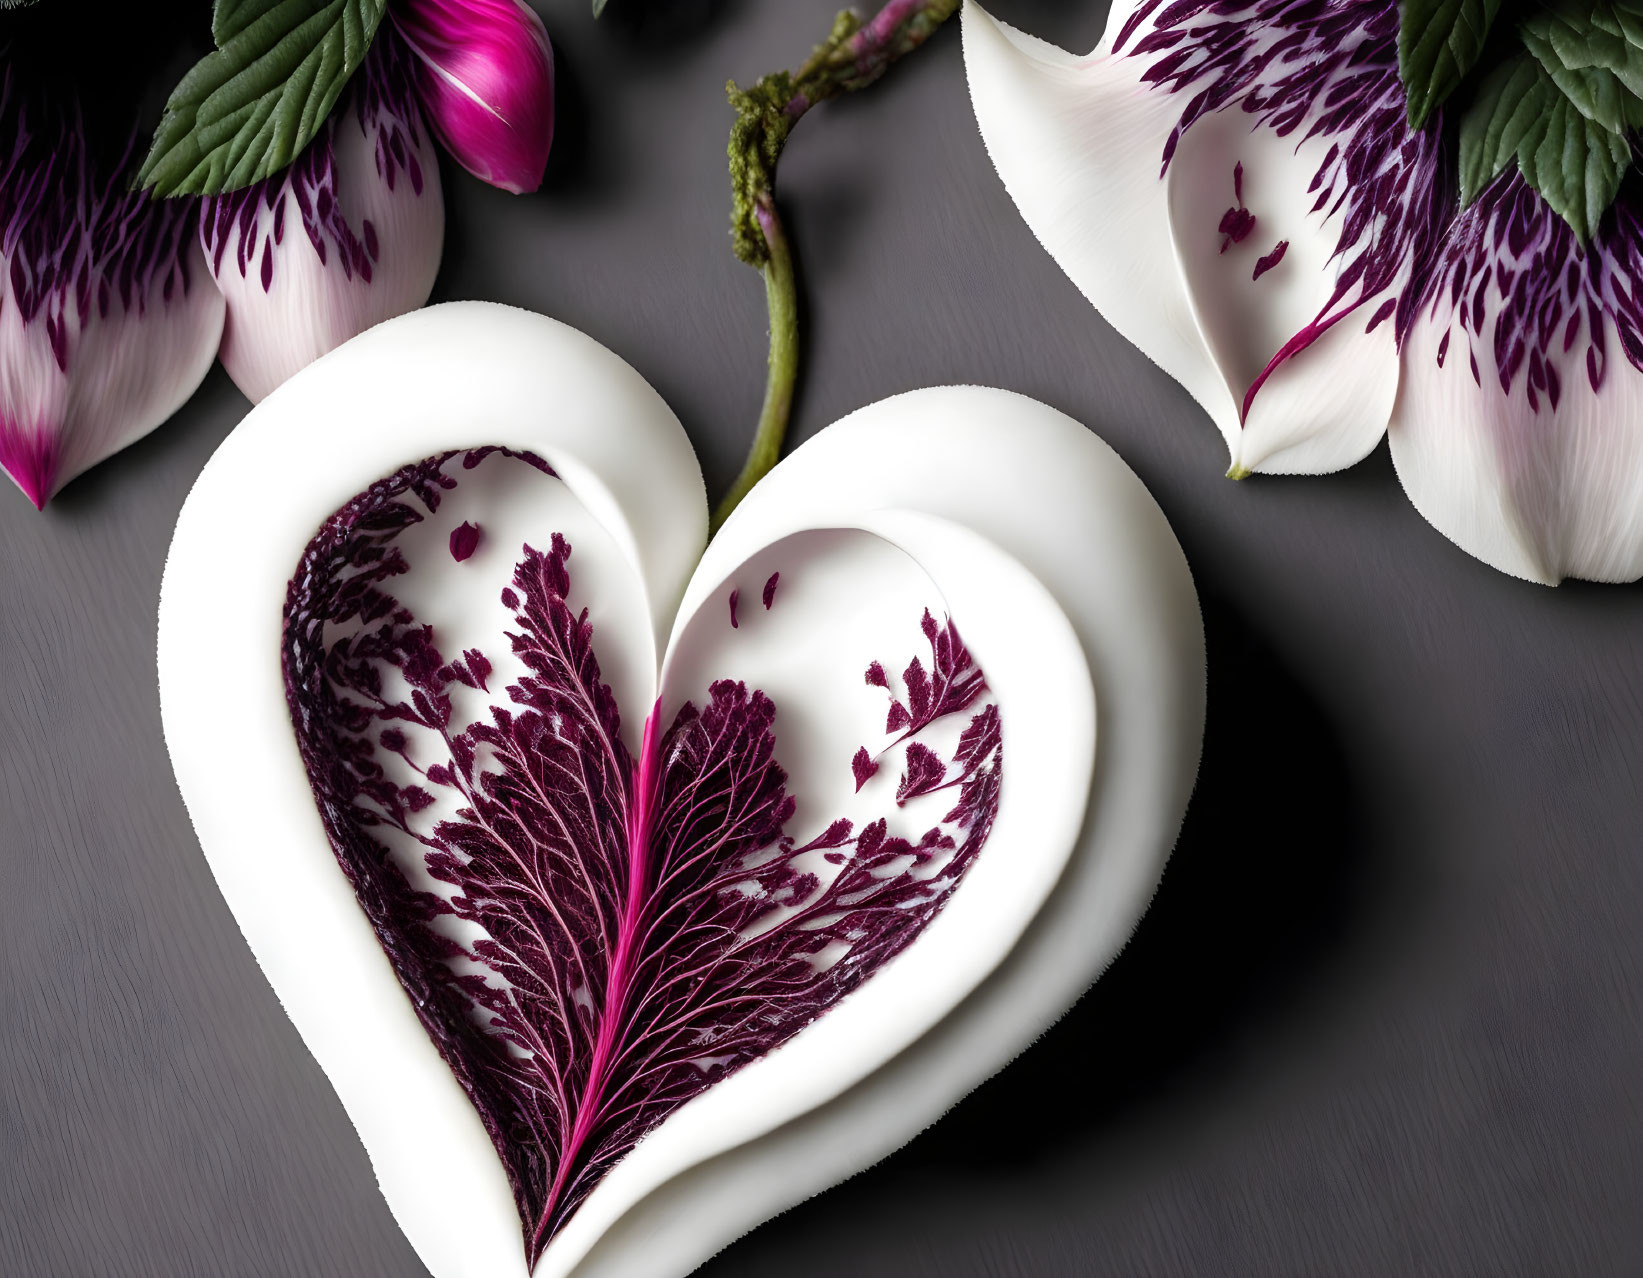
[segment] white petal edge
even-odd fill
[[[517,420],[521,406],[530,405],[527,416],[543,417],[542,375],[556,386],[551,434],[567,428],[577,443],[546,452],[569,481],[566,455],[590,450],[597,458],[573,484],[594,507],[604,506],[615,530],[630,529],[621,512],[645,521],[644,535],[627,535],[627,542],[646,551],[635,556],[653,600],[669,597],[666,581],[678,579],[680,536],[662,533],[692,503],[697,521],[705,519],[699,483],[677,426],[646,428],[670,478],[626,490],[617,501],[596,477],[650,469],[619,462],[618,457],[636,443],[630,431],[612,424],[648,415],[659,424],[662,417],[647,405],[661,405],[633,373],[585,338],[538,318],[472,304],[440,308],[391,324],[324,361],[269,403],[285,405],[278,415],[259,410],[213,460],[181,520],[162,600],[162,683],[168,740],[209,856],[216,840],[228,839],[233,821],[203,805],[198,784],[189,781],[190,768],[210,770],[201,755],[189,756],[188,723],[207,721],[215,708],[206,702],[187,707],[189,683],[213,662],[214,641],[190,631],[189,602],[197,609],[208,595],[217,614],[231,617],[245,607],[261,617],[257,627],[277,635],[279,587],[261,591],[258,602],[235,595],[234,585],[212,591],[216,578],[246,576],[245,555],[211,545],[223,512],[200,494],[216,491],[218,506],[228,506],[243,489],[245,475],[264,472],[285,446],[303,447],[305,423],[321,422],[312,430],[334,434],[337,413],[390,419],[399,435],[393,463],[465,443],[498,442],[540,446],[540,438],[506,438],[498,423]],[[973,426],[995,442],[1008,439],[1025,480],[1041,470],[1044,483],[1075,481],[1062,495],[1077,510],[1105,494],[1104,515],[1071,515],[1072,521],[1090,523],[1098,536],[1093,545],[1125,546],[1122,562],[1099,567],[1096,575],[1119,585],[1104,626],[1140,632],[1129,640],[1107,640],[1096,645],[1108,659],[1113,642],[1129,650],[1126,673],[1142,676],[1127,713],[1119,706],[1120,723],[1142,716],[1153,725],[1143,742],[1144,723],[1125,730],[1137,739],[1137,757],[1126,766],[1106,765],[1099,775],[1120,774],[1109,787],[1113,797],[1091,821],[1098,832],[1130,821],[1127,834],[1148,836],[1141,851],[1109,849],[1107,863],[1075,874],[1091,888],[1102,885],[1094,920],[1065,916],[1060,944],[1095,956],[1072,970],[1072,994],[1065,994],[1065,954],[1054,955],[1056,975],[1032,980],[1035,990],[1048,985],[1051,1000],[1011,998],[1006,1010],[1018,1016],[1025,1005],[1042,1029],[1110,958],[1142,909],[1173,837],[1195,765],[1202,715],[1202,638],[1189,578],[1164,521],[1131,474],[1101,445],[1075,424],[1043,407],[999,391],[926,392],[935,397],[956,396],[975,405]],[[314,1006],[296,1007],[288,991],[302,974],[278,973],[264,951],[280,930],[278,917],[260,918],[258,904],[245,897],[255,877],[213,855],[213,866],[248,935],[308,1042],[313,1045],[363,1132],[397,1215],[426,1259],[436,1260],[436,1273],[506,1273],[520,1267],[516,1224],[499,1165],[465,1099],[409,1012],[344,884],[340,900],[329,900],[316,921],[327,937],[350,931],[351,960],[339,966],[351,975],[362,965],[395,995],[371,1003],[370,1037],[394,1045],[393,1056],[414,1061],[418,1082],[431,1097],[444,1096],[442,1123],[453,1124],[432,1142],[447,1153],[465,1148],[461,1166],[470,1174],[441,1176],[437,1201],[429,1201],[425,1176],[417,1210],[406,1211],[406,1199],[391,1186],[389,1178],[417,1164],[417,1142],[394,1133],[403,1126],[403,1106],[371,1116],[381,1084],[361,1071],[355,1077],[316,1046],[327,1034],[358,1034],[361,1027],[338,1016],[337,1006],[360,1007],[359,998],[338,998],[334,988]],[[706,1169],[673,1179],[605,1235],[579,1272],[598,1272],[616,1256],[617,1273],[683,1274],[701,1258],[776,1208],[769,1205],[773,1189],[790,1203],[828,1184],[837,1174],[816,1175],[831,1163],[812,1148],[802,1160],[782,1154],[783,1174],[758,1192],[733,1195],[742,1207],[720,1202],[726,1174],[737,1175],[769,1140],[789,1140],[780,1132],[715,1160]],[[258,552],[250,574],[280,587],[298,549],[321,519],[361,486],[361,476],[339,463],[326,466],[323,493],[303,493],[293,508],[297,541],[279,553]],[[973,526],[969,502],[983,499],[978,487],[983,474],[992,482],[997,471],[968,466],[969,490],[948,467],[929,468],[915,483],[948,484],[935,504],[950,500]],[[964,1063],[960,1071],[970,1082],[947,1092],[938,1087],[901,1106],[906,1115],[932,1103],[941,1108],[1000,1064],[998,1041],[989,1037],[989,1049]],[[849,1130],[854,1166],[865,1165],[912,1134],[916,1126],[882,1144],[898,1128],[873,1115],[871,1121]],[[281,761],[283,698],[266,686],[249,698],[270,721],[246,736],[271,743],[267,767],[291,769],[291,760]],[[307,868],[321,880],[309,889],[336,895],[340,878],[310,809],[294,818],[308,826],[308,843],[323,850]],[[922,433],[946,431],[958,401],[928,402],[929,414],[914,413]],[[928,461],[927,441],[887,460],[904,462],[893,481],[906,484],[916,465]],[[885,461],[882,430],[869,425],[852,446],[879,463]],[[469,440],[458,436],[451,413],[453,392],[463,397],[465,411],[478,421]],[[668,1228],[684,1228],[690,1238],[656,1248],[654,1213],[660,1204]],[[1046,415],[1056,423],[1047,433],[1026,429],[1027,444],[1022,452],[1020,418]],[[860,486],[864,520],[883,503],[870,476]],[[804,504],[788,500],[780,487],[763,503],[787,516]],[[429,1256],[456,1239],[474,1239],[476,1235],[495,1244]],[[699,1209],[718,1202],[718,1211],[692,1209],[680,1217],[664,1205],[682,1195]],[[1073,554],[1063,544],[1060,561],[1083,565],[1074,572],[1089,573],[1089,554]],[[851,459],[821,450],[812,453],[820,465],[846,464],[859,471]],[[1149,566],[1165,570],[1162,584],[1148,577],[1145,587],[1131,576]],[[725,563],[704,562],[698,580],[719,580]],[[1173,745],[1164,768],[1151,751],[1160,738]],[[362,482],[394,467],[379,457]],[[818,1139],[822,1151],[844,1147],[825,1132]],[[847,1009],[841,1005],[811,1029],[824,1028]],[[824,522],[835,525],[843,514],[834,501]],[[260,775],[256,757],[247,759],[246,775]],[[1145,589],[1146,599],[1125,598],[1125,589]],[[754,1074],[751,1066],[715,1092]],[[1078,478],[1095,479],[1093,494],[1075,482]],[[1025,532],[1014,540],[1031,550],[1033,537]],[[276,671],[260,668],[259,677],[277,682]],[[1102,702],[1103,734],[1108,730],[1109,706]],[[324,977],[334,983],[339,973],[326,963]],[[814,476],[801,482],[802,491],[814,493]],[[1078,615],[1071,616],[1082,640],[1088,642]],[[625,384],[615,389],[597,385],[605,379]],[[1173,785],[1161,776],[1147,782],[1159,770],[1173,775]],[[285,957],[300,967],[307,959],[288,953]],[[1087,824],[1080,854],[1089,845],[1091,829]],[[1168,614],[1173,627],[1156,624],[1161,614]],[[1059,438],[1046,457],[1044,449],[1052,435]],[[384,397],[382,386],[405,387]],[[1126,775],[1130,783],[1120,791],[1116,781]],[[1011,1056],[1026,1038],[1006,1047]],[[280,910],[263,906],[262,913],[277,915]],[[529,346],[533,353],[514,366]],[[658,623],[670,608],[656,611]],[[1030,441],[1043,434],[1038,450]],[[534,432],[549,429],[539,420]],[[906,408],[919,407],[910,396]],[[472,376],[477,365],[486,375]]]
[[[1528,403],[1521,370],[1511,392],[1501,392],[1491,342],[1476,343],[1481,386],[1470,375],[1465,337],[1457,328],[1443,368],[1437,364],[1437,348],[1449,325],[1440,308],[1441,323],[1425,315],[1411,330],[1405,342],[1403,384],[1389,430],[1392,460],[1411,503],[1441,533],[1471,555],[1503,572],[1548,586],[1570,577],[1603,582],[1629,582],[1643,576],[1643,375],[1626,360],[1612,325],[1607,335],[1610,355],[1602,390],[1593,391],[1580,358],[1563,360],[1561,400],[1554,411],[1542,396],[1538,413]],[[1488,333],[1493,325],[1485,318],[1478,326]]]
[[[968,0],[963,12],[964,49],[972,103],[989,155],[1029,228],[1097,310],[1122,334],[1189,391],[1221,430],[1234,472],[1324,473],[1355,464],[1380,441],[1396,393],[1398,364],[1388,325],[1364,332],[1371,307],[1332,328],[1307,351],[1279,366],[1256,397],[1248,422],[1239,423],[1244,391],[1284,341],[1319,314],[1333,286],[1337,221],[1310,212],[1313,197],[1306,190],[1329,142],[1292,144],[1235,109],[1201,119],[1184,135],[1165,178],[1159,173],[1165,143],[1185,104],[1180,97],[1141,83],[1145,59],[1112,55],[1109,43],[1134,6],[1115,6],[1102,45],[1080,58],[1013,29]],[[1216,227],[1233,200],[1233,169],[1245,167],[1245,201],[1257,215],[1258,231],[1222,254]],[[1290,245],[1282,262],[1256,281],[1254,262],[1282,240]]]
[[[350,338],[380,322],[424,305],[431,293],[442,255],[445,217],[437,157],[427,125],[418,120],[418,143],[411,152],[420,167],[423,189],[417,194],[404,168],[398,169],[392,190],[379,174],[376,161],[377,127],[362,128],[355,109],[338,111],[333,142],[338,202],[356,236],[368,220],[374,228],[380,249],[370,281],[343,273],[336,244],[327,244],[327,260],[322,262],[305,229],[287,178],[275,211],[264,204],[256,211],[247,268],[242,274],[237,261],[241,233],[237,226],[227,232],[216,281],[228,303],[220,357],[233,382],[256,404],[291,375]],[[276,239],[270,286],[265,291],[261,276],[262,256]]]

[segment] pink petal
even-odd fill
[[[519,0],[411,0],[391,11],[397,27],[419,59],[417,82],[422,101],[437,135],[461,165],[481,180],[517,194],[540,187],[553,137],[553,58],[548,36],[538,16]]]

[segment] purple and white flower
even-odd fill
[[[0,94],[0,300],[0,465],[38,509],[69,479],[157,427],[190,396],[212,363],[223,325],[224,300],[211,285],[195,235],[192,203],[158,204],[127,190],[122,169],[101,164],[71,115],[23,83],[7,67]]]
[[[258,401],[300,368],[368,327],[427,302],[440,261],[445,221],[435,137],[473,174],[510,192],[534,191],[542,181],[553,130],[552,50],[539,17],[517,0],[393,0],[365,59],[316,137],[284,171],[254,186],[206,198],[157,199],[130,189],[142,148],[136,132],[115,155],[87,141],[81,103],[57,75],[35,75],[36,43],[55,43],[52,14],[32,10],[0,56],[0,463],[37,508],[77,474],[158,426],[189,398],[217,357],[246,396]]]
[[[1232,473],[1325,473],[1355,464],[1387,436],[1400,480],[1417,509],[1448,538],[1497,569],[1547,584],[1569,577],[1626,582],[1643,575],[1643,300],[1633,287],[1643,274],[1643,208],[1626,188],[1587,244],[1510,168],[1469,207],[1461,209],[1455,159],[1439,110],[1418,131],[1409,125],[1398,70],[1396,0],[1120,0],[1095,51],[1076,57],[998,22],[970,0],[964,11],[965,56],[974,106],[991,158],[1031,229],[1103,316],[1198,399],[1227,440]]]

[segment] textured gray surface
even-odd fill
[[[750,1235],[701,1271],[712,1278],[1140,1274],[1635,1274],[1643,1271],[1643,851],[1638,834],[1643,753],[1642,596],[1636,589],[1527,587],[1470,561],[1425,525],[1404,501],[1383,451],[1346,476],[1310,481],[1223,481],[1223,447],[1186,395],[1102,324],[1035,244],[990,171],[968,108],[956,30],[860,100],[827,107],[798,130],[782,183],[807,278],[807,374],[794,432],[802,438],[856,405],[920,384],[979,380],[1031,393],[1090,423],[1150,484],[1183,541],[1204,597],[1210,652],[1210,725],[1199,790],[1166,882],[1135,941],[1101,985],[1024,1057],[895,1158]],[[161,745],[153,660],[155,598],[172,521],[194,475],[245,407],[219,371],[172,424],[74,485],[42,516],[0,492],[0,653],[7,689],[0,715],[0,1274],[24,1276],[405,1276],[423,1272],[382,1204],[349,1123],[246,951],[194,842]],[[547,191],[517,200],[450,177],[450,242],[439,297],[492,297],[556,314],[622,352],[668,397],[696,442],[715,491],[733,473],[762,385],[762,290],[726,251],[722,83],[789,63],[824,29],[835,0],[711,2],[615,0],[602,27],[565,0],[547,13],[562,58],[561,138]],[[1099,6],[998,0],[998,12],[1044,35],[1088,48],[1100,28]]]

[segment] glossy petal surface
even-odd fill
[[[417,81],[425,113],[437,135],[464,168],[487,183],[518,194],[539,188],[554,135],[553,52],[540,18],[521,0],[408,0],[390,12],[417,61]]]

